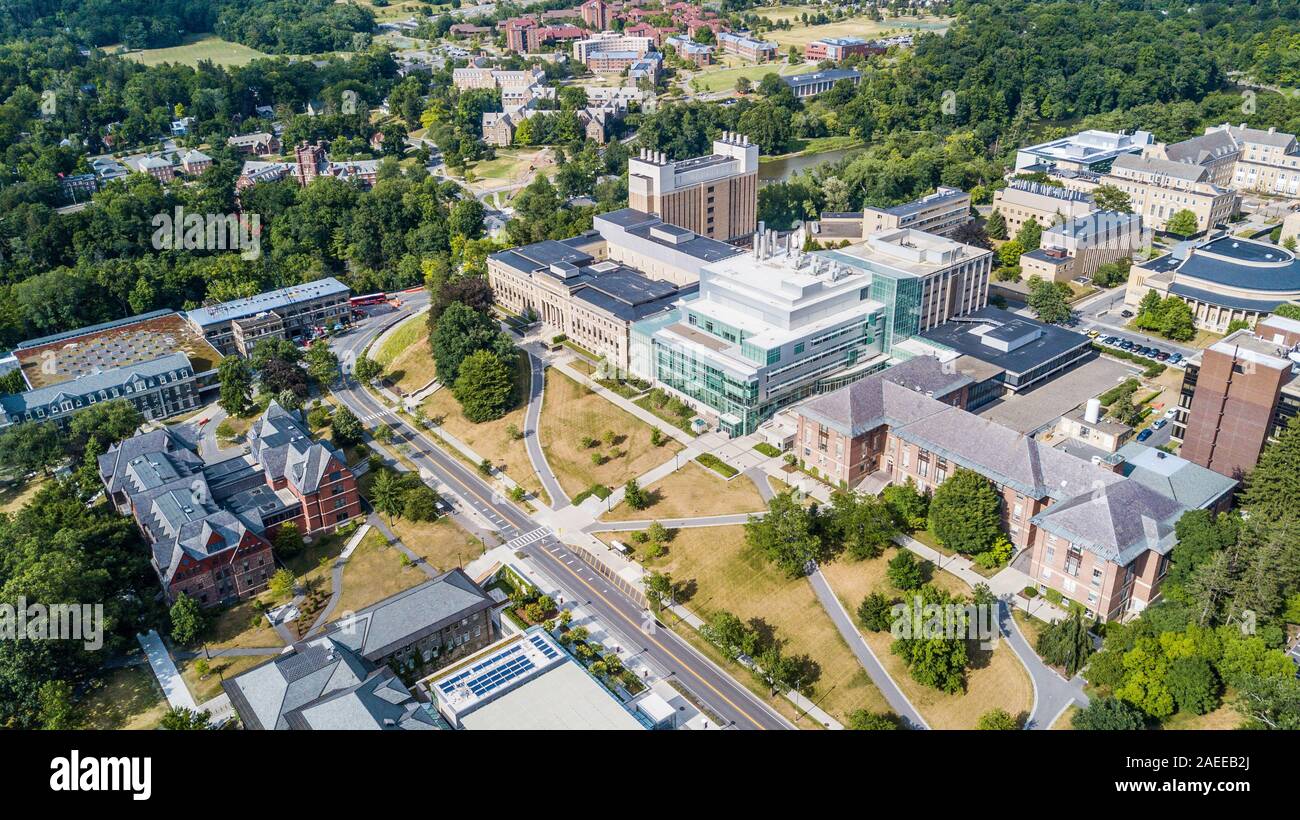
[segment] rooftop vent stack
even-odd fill
[[[1088,400],[1085,410],[1084,417],[1085,421],[1092,424],[1096,424],[1099,420],[1100,416],[1100,408],[1101,404],[1098,398],[1093,398]]]

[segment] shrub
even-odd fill
[[[880,632],[889,630],[892,622],[891,610],[893,606],[893,602],[880,593],[876,592],[867,595],[857,609],[857,614],[860,624],[866,629],[873,632]]]
[[[703,453],[694,459],[700,464],[713,470],[726,478],[730,478],[738,474],[738,471],[711,453]]]
[[[890,583],[895,587],[904,591],[910,591],[918,589],[924,584],[926,573],[925,562],[918,560],[914,554],[906,549],[902,549],[888,562],[887,576]]]

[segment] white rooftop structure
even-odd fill
[[[1106,164],[1123,154],[1140,153],[1144,147],[1154,143],[1154,137],[1148,132],[1140,130],[1130,134],[1092,130],[1087,130],[1074,135],[1019,149],[1016,156],[1015,170],[1019,171],[1039,164],[1056,165],[1075,170],[1107,170],[1107,167],[1093,167]]]
[[[595,680],[543,630],[536,629],[505,639],[420,683],[436,700],[439,711],[454,728],[482,730],[634,730],[646,727],[607,690]]]

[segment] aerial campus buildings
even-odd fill
[[[159,420],[202,406],[215,388],[216,367],[224,355],[248,355],[256,342],[266,338],[302,339],[349,320],[349,287],[329,276],[320,280],[184,312],[161,310],[34,339],[19,344],[3,364],[21,369],[27,391],[0,397],[0,428],[20,421],[65,421],[75,412],[96,403],[116,399],[129,400],[146,420]]]
[[[1134,444],[1107,459],[1085,459],[968,412],[970,380],[933,357],[919,357],[791,408],[797,424],[793,453],[805,467],[845,487],[911,482],[922,490],[933,490],[959,467],[975,471],[993,483],[1001,496],[1002,525],[1020,555],[1013,564],[1030,575],[1041,590],[1053,589],[1080,605],[1087,616],[1113,621],[1140,611],[1158,598],[1175,540],[1173,525],[1187,509],[1220,509],[1235,484],[1176,457]]]
[[[687,229],[701,236],[724,241],[733,241],[750,236],[756,228],[759,147],[743,135],[725,132],[713,144],[711,154],[674,162],[659,152],[644,151],[628,160],[628,201],[632,209],[657,215],[667,222]]]

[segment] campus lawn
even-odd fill
[[[356,611],[425,581],[429,577],[415,564],[403,565],[403,554],[395,547],[389,544],[384,536],[376,529],[372,529],[352,553],[342,571],[342,592],[332,615],[335,620],[350,611]]]
[[[816,64],[803,64],[791,65],[781,60],[758,64],[748,64],[734,68],[720,67],[712,67],[694,75],[688,82],[690,87],[701,92],[712,92],[733,90],[739,78],[745,77],[756,86],[768,73],[775,73],[784,76],[811,72],[817,70]]]
[[[282,646],[284,642],[265,617],[255,610],[252,600],[241,601],[214,614],[204,634],[206,647],[213,650],[229,648],[274,647]],[[264,594],[261,598],[269,602],[269,595]]]
[[[119,729],[155,729],[168,709],[168,704],[162,690],[148,664],[117,668],[90,684],[76,707],[82,723],[79,728],[100,730]]]
[[[770,9],[755,9],[756,13],[775,22],[785,19],[791,20],[794,26],[790,31],[772,30],[764,33],[763,39],[777,43],[781,48],[779,53],[783,56],[791,44],[801,49],[809,43],[823,38],[854,36],[869,38],[879,37],[886,32],[896,33],[930,31],[941,33],[948,27],[949,21],[935,17],[907,18],[888,18],[878,22],[865,15],[816,26],[805,26],[798,18],[801,13],[814,14],[815,9],[793,6]]]
[[[608,521],[662,519],[754,512],[766,509],[762,498],[752,481],[745,475],[738,475],[729,481],[723,479],[714,472],[693,462],[686,462],[681,469],[644,488],[651,496],[653,503],[645,510],[634,510],[626,504],[621,504],[602,518]]]
[[[777,156],[762,158],[772,160],[789,158],[797,156],[812,155],[833,151],[838,151],[853,148],[864,144],[860,138],[848,135],[809,138],[801,138],[792,140],[793,150]]]
[[[238,43],[227,41],[211,35],[186,38],[186,42],[179,46],[155,49],[148,49],[130,52],[122,56],[150,67],[170,62],[196,67],[200,61],[207,60],[221,66],[243,66],[256,59],[269,56],[263,52]]]
[[[787,656],[808,656],[821,670],[813,685],[811,699],[843,724],[857,708],[883,713],[891,710],[821,607],[806,579],[784,577],[770,562],[746,547],[743,526],[677,529],[668,545],[663,570],[686,589],[680,602],[703,619],[716,610],[730,611],[746,622],[758,622],[774,630]],[[614,539],[627,540],[627,533],[610,533]]]
[[[1049,728],[1051,730],[1073,730],[1072,724],[1073,716],[1081,709],[1076,705],[1070,704],[1052,724]]]
[[[386,376],[393,381],[400,392],[405,395],[418,391],[431,383],[436,377],[436,369],[432,353],[426,339],[419,338],[397,356],[386,369]]]
[[[268,654],[248,656],[223,656],[209,659],[209,673],[206,678],[201,678],[195,667],[197,659],[176,661],[176,665],[184,682],[197,705],[201,706],[222,693],[221,680],[232,678],[275,656]]]
[[[575,495],[596,483],[614,488],[666,461],[683,448],[677,441],[669,439],[657,447],[650,444],[651,427],[567,376],[553,369],[547,369],[539,436],[549,465],[568,494]],[[579,442],[584,435],[600,440],[596,447],[584,448]],[[601,440],[606,430],[616,433],[616,442],[612,447]],[[590,458],[594,452],[608,457],[606,461],[597,467]]]
[[[512,439],[507,430],[512,426],[520,432],[525,428],[526,402],[531,376],[528,358],[522,352],[517,357],[515,375],[515,394],[519,403],[500,419],[478,423],[471,422],[464,417],[460,405],[449,388],[445,386],[431,394],[421,406],[426,417],[432,420],[441,419],[441,427],[448,433],[463,442],[481,456],[487,459],[528,490],[539,490],[540,484],[529,459],[524,439]]]
[[[1187,713],[1177,713],[1164,721],[1162,725],[1162,729],[1179,731],[1188,730],[1233,730],[1241,728],[1244,721],[1242,716],[1232,704],[1236,696],[1234,691],[1230,689],[1224,692],[1223,701],[1219,708],[1205,715],[1198,715]]]
[[[412,522],[405,519],[395,519],[391,528],[404,544],[427,562],[430,567],[440,571],[446,571],[465,564],[481,555],[484,550],[482,542],[468,533],[447,515],[432,522]]]
[[[967,691],[962,694],[948,694],[920,684],[913,679],[901,659],[890,651],[894,639],[886,632],[874,633],[859,629],[873,651],[901,690],[935,729],[973,729],[983,713],[999,707],[1014,716],[1026,717],[1033,705],[1032,684],[1025,669],[1006,641],[999,641],[995,650],[980,649],[978,643],[968,644],[972,664],[967,673]],[[906,601],[907,596],[890,585],[886,577],[887,561],[897,553],[897,549],[890,549],[880,558],[854,562],[843,559],[824,566],[823,573],[845,607],[856,620],[856,608],[867,594],[876,591]],[[936,569],[930,582],[952,593],[969,596],[971,588],[955,577]]]

